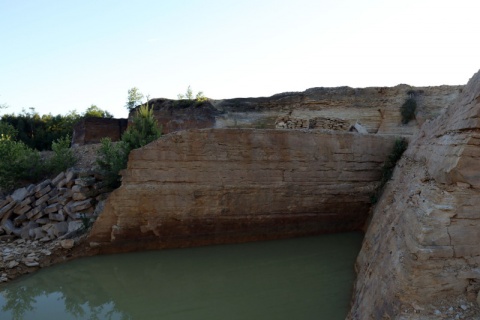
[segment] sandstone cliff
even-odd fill
[[[128,167],[123,174],[122,186],[113,192],[108,199],[103,212],[95,223],[88,239],[91,245],[104,252],[112,252],[171,247],[175,247],[281,238],[301,235],[359,229],[363,224],[370,206],[370,196],[380,177],[380,169],[395,140],[394,136],[367,135],[313,131],[265,130],[240,129],[205,129],[173,133],[132,152],[129,159]]]
[[[394,87],[381,87],[359,88],[342,87],[334,88],[312,88],[302,92],[289,92],[262,98],[242,98],[219,100],[213,100],[203,103],[188,103],[188,101],[174,101],[166,99],[153,99],[148,103],[153,107],[156,118],[163,127],[163,132],[168,133],[180,130],[196,128],[254,128],[269,129],[278,128],[299,129],[303,128],[347,131],[352,125],[359,123],[366,128],[369,133],[376,133],[410,135],[416,132],[422,123],[427,119],[432,119],[438,115],[456,99],[464,86],[413,87],[406,85],[399,85]],[[414,97],[418,105],[415,119],[407,125],[401,125],[400,107],[408,97]]]
[[[438,118],[425,124],[408,149],[398,167],[381,200],[375,209],[356,266],[358,272],[351,315],[351,319],[381,319],[386,316],[394,318],[426,318],[422,314],[429,305],[437,306],[450,303],[453,308],[435,310],[447,318],[455,318],[454,309],[456,301],[466,300],[475,301],[480,289],[480,196],[480,72],[469,81],[460,97]]]

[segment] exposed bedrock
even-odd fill
[[[163,99],[151,99],[148,105],[153,106],[155,116],[163,128],[163,134],[193,128],[249,128],[272,129],[276,128],[299,129],[303,128],[312,129],[327,129],[341,131],[348,131],[350,127],[358,123],[370,133],[409,135],[416,133],[423,122],[437,116],[457,98],[462,90],[463,86],[414,87],[406,85],[400,85],[393,87],[381,87],[359,88],[342,87],[332,88],[312,88],[302,92],[289,92],[277,94],[270,97],[252,98],[241,98],[218,100],[211,100],[201,103]],[[409,98],[414,98],[417,103],[415,118],[406,125],[402,124],[400,111],[401,105]]]
[[[395,136],[365,135],[350,133],[333,133],[317,131],[232,129],[204,129],[184,131],[169,134],[130,154],[128,168],[124,171],[122,186],[113,192],[108,199],[103,212],[95,223],[89,237],[90,245],[102,252],[115,252],[172,247],[179,247],[281,238],[303,235],[359,229],[364,224],[370,205],[370,196],[380,177],[380,169],[394,143]]]
[[[419,310],[425,306],[437,304],[441,301],[454,301],[460,299],[476,300],[480,289],[480,111],[480,72],[468,82],[462,94],[446,112],[436,119],[425,124],[408,148],[384,194],[376,207],[356,264],[358,274],[351,313],[352,319],[381,319],[385,316],[404,319],[411,318],[401,314],[409,305]]]

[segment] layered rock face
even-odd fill
[[[394,136],[366,135],[309,131],[232,129],[204,129],[173,133],[131,153],[127,168],[123,174],[122,186],[111,194],[106,203],[104,210],[95,223],[88,240],[91,246],[96,247],[102,252],[113,252],[172,247],[177,247],[270,239],[357,229],[363,225],[370,206],[370,196],[380,177],[380,169],[395,140]]]
[[[413,87],[406,85],[399,85],[394,87],[352,88],[348,87],[328,88],[314,88],[301,92],[289,92],[263,98],[242,98],[219,100],[213,100],[203,103],[157,99],[150,100],[149,105],[153,106],[155,115],[158,121],[163,127],[163,133],[195,128],[250,128],[271,129],[275,128],[296,129],[325,129],[341,131],[348,131],[351,126],[360,123],[370,133],[376,133],[410,135],[416,132],[422,123],[426,120],[437,116],[456,99],[464,86]],[[406,125],[401,124],[400,108],[406,99],[412,97],[417,101],[416,119]]]
[[[451,302],[461,298],[476,301],[480,287],[480,145],[480,72],[468,82],[462,94],[446,112],[436,119],[425,124],[406,152],[384,194],[374,211],[356,266],[358,273],[350,318],[355,319],[382,319],[385,315],[394,318],[408,318],[403,312],[412,306],[420,315],[423,309],[419,306],[435,305],[444,299]]]

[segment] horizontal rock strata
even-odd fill
[[[218,100],[211,100],[201,103],[163,99],[151,99],[148,104],[153,107],[155,116],[163,128],[164,133],[196,128],[248,128],[271,129],[277,128],[296,129],[308,128],[347,131],[356,123],[362,125],[370,133],[409,135],[416,133],[425,120],[435,118],[458,97],[464,86],[413,87],[406,85],[400,85],[393,87],[381,87],[359,88],[342,87],[332,88],[312,88],[302,92],[288,92],[274,95],[270,97],[252,98],[241,98]],[[406,125],[402,124],[400,111],[401,105],[409,98],[414,98],[417,103],[415,118]],[[130,117],[135,114],[131,112]]]
[[[480,73],[476,73],[467,85],[461,97],[440,117],[425,124],[406,152],[375,211],[356,265],[358,275],[350,318],[355,319],[382,319],[386,318],[411,319],[426,319],[422,313],[426,306],[435,305],[443,301],[452,303],[458,299],[476,302],[480,289],[480,133]],[[411,306],[418,316],[401,314]],[[479,313],[471,319],[480,317]]]
[[[102,213],[95,223],[89,237],[90,244],[106,252],[175,247],[269,239],[302,235],[358,229],[363,224],[370,205],[370,197],[380,177],[380,169],[392,147],[396,137],[347,133],[337,134],[307,131],[233,129],[206,129],[179,132],[164,136],[158,140],[130,154],[128,168],[124,171],[122,186],[111,194]]]

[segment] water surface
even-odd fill
[[[166,319],[206,319],[210,320],[221,319],[297,319],[344,319],[348,311],[352,284],[354,279],[353,265],[363,237],[359,232],[264,242],[147,252],[86,258],[40,270],[36,273],[0,287],[0,319]]]

